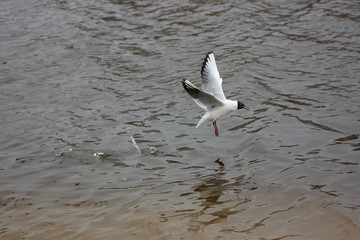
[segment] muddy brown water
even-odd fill
[[[0,4],[0,121],[0,239],[7,239],[248,239],[317,239],[357,239],[360,234],[360,190],[359,186],[360,114],[359,80],[360,5],[358,1],[167,1],[3,0]],[[203,113],[182,90],[181,81],[184,77],[199,85],[202,59],[208,51],[214,51],[220,73],[224,81],[223,88],[228,98],[242,100],[252,111],[237,111],[217,121],[221,137],[216,138],[210,122],[194,128]],[[218,158],[225,166],[215,163]]]

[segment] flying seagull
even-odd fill
[[[196,127],[197,129],[205,120],[213,121],[213,126],[215,130],[215,134],[218,138],[219,135],[216,120],[237,109],[244,109],[249,110],[249,107],[243,103],[239,101],[227,100],[222,89],[222,79],[219,74],[213,52],[208,52],[203,62],[201,70],[202,90],[194,85],[188,80],[184,79],[182,81],[183,86],[187,93],[192,97],[196,104],[207,111],[203,116],[198,123]]]

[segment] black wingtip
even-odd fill
[[[183,87],[186,91],[190,91],[188,90],[191,89],[191,86],[186,83],[186,78],[185,78],[181,81],[182,83]]]
[[[208,61],[210,53],[211,54],[213,54],[213,51],[209,51],[206,55],[206,56],[203,61],[203,63],[201,69],[201,75],[203,75],[204,69],[206,66],[207,61]]]
[[[199,94],[200,90],[194,87],[186,82],[186,79],[185,79],[182,81],[183,87],[185,90],[192,98],[197,99]]]
[[[186,90],[186,78],[184,78],[181,82],[185,90]]]
[[[184,88],[186,91],[186,82],[185,84],[186,79],[185,78],[181,81]]]

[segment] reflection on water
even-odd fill
[[[293,239],[357,239],[360,233],[359,212],[359,103],[359,4],[355,1],[230,1],[224,2],[180,1],[65,1],[31,0],[25,5],[19,0],[1,2],[0,75],[1,148],[0,155],[0,233],[1,239]],[[195,128],[202,113],[183,90],[180,81],[184,78],[199,83],[201,62],[205,53],[212,50],[215,54],[227,97],[242,100],[252,108],[250,112],[235,112],[217,122],[223,135],[215,139],[211,124]]]

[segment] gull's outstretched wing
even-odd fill
[[[226,99],[222,87],[222,78],[221,78],[218,70],[217,67],[214,55],[211,51],[206,56],[203,62],[203,64],[201,70],[202,86],[203,90],[214,95],[217,99],[224,102]]]
[[[224,104],[223,103],[211,94],[202,90],[201,90],[194,85],[189,81],[185,79],[182,82],[183,86],[186,91],[200,107],[208,111],[217,106],[221,106]]]

